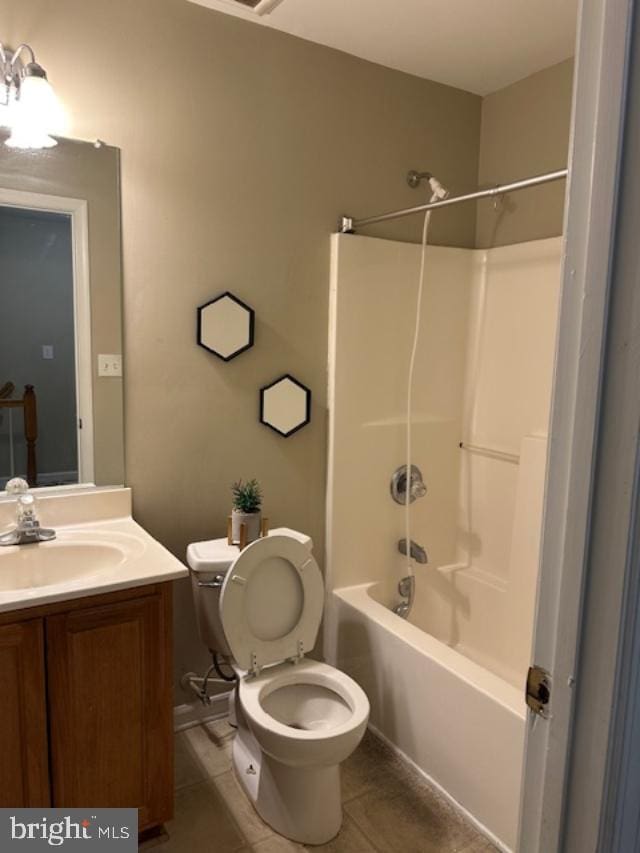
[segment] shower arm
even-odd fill
[[[568,174],[567,168],[531,177],[510,183],[497,185],[491,188],[463,195],[451,197],[437,201],[361,219],[357,219],[347,216],[342,216],[339,226],[339,233],[352,233],[358,228],[377,223],[437,209],[459,203],[493,197],[566,178]],[[430,173],[409,173],[415,174],[416,178],[428,175]]]

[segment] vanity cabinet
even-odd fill
[[[35,619],[14,624],[0,625],[0,807],[47,807],[50,803],[47,737],[46,695],[43,645],[43,620]]]
[[[7,614],[0,614],[0,754],[10,756],[9,766],[0,761],[0,806],[102,807],[138,807],[140,831],[160,825],[171,817],[173,800],[173,751],[171,681],[171,587],[164,583]]]

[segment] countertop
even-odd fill
[[[38,517],[42,526],[56,529],[56,541],[0,548],[0,612],[22,609],[65,600],[70,600],[140,586],[176,580],[188,576],[188,569],[132,518],[131,490],[127,488],[78,489],[36,492]],[[0,534],[15,527],[15,501],[4,497],[0,501]],[[49,552],[57,549],[57,553],[51,556]]]

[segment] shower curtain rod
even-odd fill
[[[458,203],[500,195],[566,178],[568,174],[568,169],[563,169],[492,187],[492,188],[449,198],[417,206],[362,219],[357,219],[347,216],[340,218],[339,233],[352,233],[358,228],[368,225],[441,208]]]

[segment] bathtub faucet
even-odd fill
[[[398,588],[399,594],[406,600],[393,607],[393,612],[402,618],[407,619],[411,611],[413,605],[415,594],[415,576],[406,576],[399,581]]]
[[[410,540],[410,557],[418,563],[423,564],[428,564],[428,557],[425,548],[420,545],[413,540]],[[402,554],[406,556],[407,552],[406,539],[401,539],[398,543],[398,551]]]

